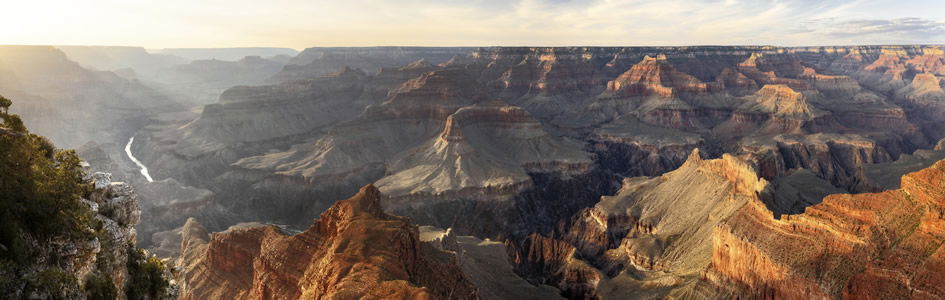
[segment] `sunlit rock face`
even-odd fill
[[[712,242],[712,263],[705,275],[707,284],[715,285],[725,294],[734,296],[769,295],[780,298],[932,298],[945,296],[945,291],[939,283],[945,275],[945,258],[939,245],[945,241],[942,180],[945,175],[945,162],[941,161],[926,169],[905,175],[900,189],[878,193],[853,195],[841,194],[828,196],[822,203],[809,207],[804,214],[783,217],[779,220],[770,218],[766,209],[756,203],[743,207],[714,231]]]
[[[181,264],[182,268],[182,299],[235,298],[335,299],[340,298],[388,298],[423,299],[441,298],[472,299],[477,297],[477,291],[464,276],[455,254],[437,248],[420,240],[418,228],[403,218],[389,215],[382,212],[380,192],[374,186],[366,186],[356,195],[348,199],[339,201],[323,214],[307,231],[294,235],[287,235],[274,226],[250,226],[234,227],[224,232],[210,234],[193,220],[189,220],[183,231]]]
[[[772,223],[799,218],[830,202],[828,194],[874,192],[899,187],[898,174],[928,166],[940,154],[932,148],[945,136],[941,48],[928,46],[787,48],[769,47],[505,47],[470,49],[436,58],[405,55],[392,65],[353,62],[372,55],[386,57],[395,52],[312,50],[281,73],[292,80],[265,86],[231,88],[196,116],[154,120],[136,137],[134,151],[157,180],[170,178],[214,193],[204,206],[231,217],[204,224],[215,232],[241,221],[260,221],[304,227],[334,203],[370,183],[382,192],[381,206],[389,213],[408,216],[418,224],[450,228],[455,234],[502,240],[517,274],[528,281],[554,286],[566,297],[673,297],[718,296],[709,276],[723,277],[724,270],[708,272],[717,259],[712,245],[722,227],[751,206]],[[759,295],[750,290],[765,285],[752,280],[744,290],[725,291],[725,295]],[[832,283],[814,282],[828,298],[839,294]]]
[[[706,160],[701,158],[698,150],[694,150],[691,155],[680,168],[654,178],[639,177],[626,179],[616,195],[604,197],[594,206],[583,210],[566,220],[549,236],[534,234],[521,242],[511,245],[510,250],[520,271],[534,281],[558,286],[569,297],[605,297],[632,294],[653,296],[670,291],[675,294],[687,292],[687,287],[697,282],[700,274],[710,263],[712,234],[715,227],[749,202],[761,202],[764,194],[768,193],[768,182],[758,177],[753,167],[744,160],[728,155],[718,159]],[[653,291],[634,291],[642,286],[653,286]]]

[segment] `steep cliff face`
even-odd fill
[[[420,226],[420,236],[422,241],[427,242],[442,250],[456,253],[465,275],[478,289],[480,299],[564,299],[559,295],[561,291],[546,285],[534,285],[515,274],[512,263],[506,252],[505,243],[488,239],[483,240],[475,237],[458,235],[451,229],[444,230],[430,226]]]
[[[589,172],[591,161],[581,150],[576,141],[552,137],[524,109],[508,105],[500,100],[488,103],[461,108],[449,116],[440,135],[394,159],[388,169],[389,175],[377,181],[378,186],[384,193],[393,197],[426,195],[435,196],[450,193],[462,194],[466,190],[478,189],[519,191],[532,185],[528,172],[556,172],[579,175]],[[397,205],[389,202],[388,207]],[[467,196],[451,195],[458,198]]]
[[[364,297],[425,299],[432,298],[476,298],[476,290],[463,275],[455,256],[420,241],[417,227],[402,218],[384,214],[380,204],[381,194],[374,186],[366,186],[355,196],[338,202],[328,210],[305,232],[290,236],[271,226],[235,228],[208,236],[206,231],[192,221],[184,228],[182,248],[182,299],[230,298],[355,298]]]
[[[942,267],[945,262],[941,246],[945,240],[942,184],[945,177],[945,161],[941,161],[926,169],[903,176],[901,188],[880,193],[851,195],[847,194],[830,195],[820,204],[809,207],[804,214],[772,219],[765,208],[754,202],[744,207],[714,230],[712,263],[705,275],[708,284],[714,285],[725,294],[739,297],[764,295],[779,298],[807,299],[816,298],[941,298],[945,292],[939,283],[945,271]]]
[[[97,228],[77,228],[69,230],[95,232],[86,238],[61,236],[48,240],[32,236],[25,237],[27,245],[36,251],[23,266],[5,265],[0,275],[4,280],[0,288],[6,295],[19,298],[44,297],[58,298],[115,297],[122,299],[131,294],[156,296],[158,300],[176,298],[175,286],[163,286],[153,294],[142,290],[133,277],[141,275],[131,265],[145,264],[148,257],[130,256],[131,251],[137,251],[135,246],[137,235],[134,228],[139,222],[141,213],[136,194],[131,186],[123,182],[113,182],[109,173],[96,172],[87,177],[93,187],[88,200],[80,199],[93,215]],[[22,245],[11,245],[11,249],[3,246],[3,252],[14,251],[12,246],[23,247]],[[170,276],[162,271],[158,271],[158,276]],[[160,277],[154,280],[168,280]],[[7,282],[16,278],[24,279]]]
[[[668,63],[665,54],[655,57],[645,56],[642,61],[635,65],[612,81],[608,82],[608,91],[620,96],[657,96],[667,98],[672,97],[674,92],[698,93],[708,91],[708,86],[692,75],[677,71]]]
[[[761,202],[761,194],[768,193],[768,182],[758,177],[753,167],[744,161],[728,155],[712,160],[702,160],[698,150],[694,150],[687,161],[678,169],[657,177],[649,178],[641,177],[626,179],[615,196],[606,196],[594,207],[582,210],[569,220],[562,222],[550,236],[534,235],[510,245],[510,252],[521,275],[534,281],[559,287],[566,296],[573,298],[604,297],[633,294],[642,297],[651,297],[684,291],[698,280],[700,274],[710,263],[713,228],[733,214],[748,202]]]

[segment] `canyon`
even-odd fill
[[[21,99],[13,108],[31,128],[78,152],[94,171],[106,171],[136,186],[141,209],[137,244],[176,263],[181,298],[547,298],[596,299],[623,298],[774,298],[805,299],[945,297],[937,282],[945,277],[943,191],[945,147],[945,52],[940,45],[825,47],[719,46],[667,47],[382,47],[312,48],[296,53],[278,49],[226,52],[216,59],[183,50],[154,53],[135,48],[0,47],[0,93]]]

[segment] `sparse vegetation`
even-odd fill
[[[29,132],[18,115],[9,113],[10,100],[0,96],[0,179],[0,243],[7,247],[6,251],[0,251],[0,258],[18,261],[28,258],[30,252],[23,238],[24,233],[37,239],[44,240],[57,236],[64,236],[68,238],[91,237],[94,233],[90,230],[96,222],[91,211],[78,200],[89,193],[91,188],[82,181],[83,172],[80,166],[80,160],[74,150],[58,150],[44,137]]]
[[[104,300],[117,299],[118,292],[113,282],[111,277],[106,274],[96,274],[89,277],[86,282],[85,286],[86,298],[89,300],[97,300],[99,299]]]
[[[12,295],[14,290],[25,286],[25,292],[48,296],[54,299],[79,297],[68,293],[78,291],[79,281],[74,275],[59,268],[55,263],[60,260],[47,246],[54,240],[76,241],[93,239],[98,236],[103,242],[108,240],[102,226],[88,206],[82,203],[80,199],[89,197],[92,187],[84,181],[79,157],[74,150],[59,150],[46,138],[29,132],[18,115],[9,113],[12,101],[0,95],[0,294]],[[86,296],[90,299],[114,299],[117,292],[108,274],[94,274],[86,279]],[[107,264],[110,260],[99,255],[101,262]],[[37,263],[47,264],[36,271]]]
[[[129,245],[128,248],[128,271],[130,276],[126,285],[126,295],[128,299],[157,299],[162,294],[169,284],[166,279],[162,276],[166,267],[162,261],[155,257],[146,255],[142,249]]]

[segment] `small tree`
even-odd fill
[[[0,96],[0,110],[2,110],[4,114],[8,113],[8,110],[11,105],[12,105],[12,101],[2,96]]]

